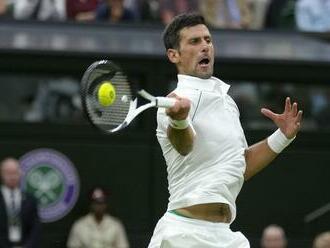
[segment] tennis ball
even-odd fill
[[[101,85],[98,90],[98,101],[100,104],[101,105],[105,107],[109,106],[114,103],[114,102],[116,98],[116,91],[114,87],[110,81],[103,81]]]

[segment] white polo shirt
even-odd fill
[[[246,166],[244,152],[247,147],[247,143],[245,137],[239,118],[239,111],[235,103],[227,93],[230,86],[215,77],[208,79],[202,79],[195,77],[184,75],[178,75],[178,84],[174,92],[179,96],[187,98],[191,100],[191,108],[189,113],[189,117],[196,132],[193,150],[186,156],[180,155],[171,144],[167,136],[168,118],[164,109],[159,109],[157,115],[158,126],[156,132],[167,166],[169,190],[170,195],[168,207],[168,210],[172,210],[193,205],[207,203],[227,203],[230,207],[232,218],[231,222],[236,218],[236,206],[235,201],[244,181],[244,174]]]
[[[128,248],[129,246],[127,239],[125,230],[121,222],[115,218],[107,214],[105,215],[100,223],[96,222],[95,217],[90,213],[77,220],[74,224],[70,232],[67,243],[67,248]]]

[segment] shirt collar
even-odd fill
[[[4,185],[1,185],[1,189],[3,193],[4,192],[9,195],[12,191],[14,194],[20,193],[20,189],[19,188],[11,189],[8,187]]]
[[[87,216],[88,221],[91,222],[96,225],[100,227],[105,225],[108,221],[108,216],[107,212],[106,215],[105,213],[100,223],[97,222],[93,214],[94,213],[88,213]]]
[[[228,91],[230,87],[230,85],[225,83],[219,79],[213,76],[208,79],[203,79],[196,77],[187,75],[179,74],[178,75],[178,88],[191,88],[204,91],[208,91],[212,92],[216,91],[222,94],[226,94]]]

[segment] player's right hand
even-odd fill
[[[168,97],[171,97],[176,99],[176,102],[174,106],[166,109],[166,113],[171,119],[176,120],[182,120],[187,119],[190,109],[191,103],[189,99],[181,97],[180,97],[173,92],[166,96]]]

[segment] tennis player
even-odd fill
[[[248,147],[239,118],[239,111],[235,103],[227,93],[230,86],[217,78],[213,77],[214,51],[211,35],[201,15],[189,13],[180,15],[174,18],[164,31],[163,38],[167,52],[168,59],[175,64],[178,72],[178,81],[177,88],[168,96],[177,98],[175,106],[167,110],[159,109],[157,115],[157,137],[167,164],[169,190],[170,196],[168,210],[159,221],[148,248],[245,248],[250,247],[248,239],[240,232],[233,232],[230,228],[230,224],[234,221],[236,214],[235,201],[244,181],[249,179],[265,167],[288,145],[292,142],[300,128],[302,116],[302,111],[298,111],[297,103],[292,104],[289,98],[286,99],[283,113],[277,114],[268,109],[262,108],[261,112],[279,127],[272,135],[256,144]]]

